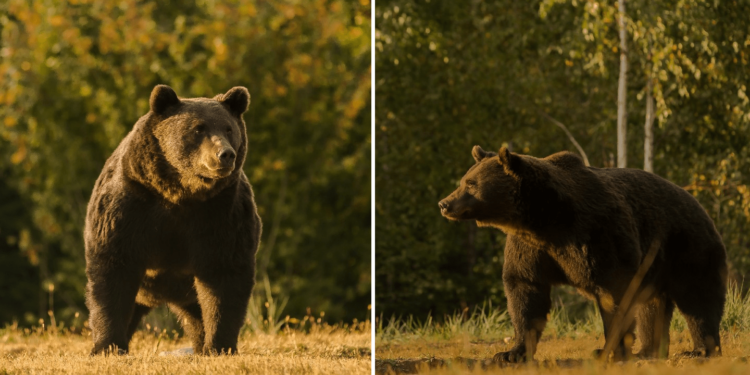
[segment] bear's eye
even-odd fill
[[[468,180],[467,182],[466,180],[466,186],[470,188],[474,188],[476,186],[476,182],[472,180]]]
[[[231,127],[227,127],[226,129],[226,133],[232,133],[232,129]]]
[[[197,134],[200,134],[204,132],[205,128],[205,126],[203,125],[199,125],[194,128],[194,132]]]

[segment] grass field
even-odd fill
[[[90,335],[72,333],[68,330],[53,330],[40,328],[23,330],[12,326],[0,330],[0,374],[13,373],[58,374],[172,374],[263,374],[267,373],[288,374],[369,374],[371,370],[371,338],[369,321],[344,327],[317,325],[307,332],[285,328],[273,334],[244,332],[240,338],[239,355],[214,357],[194,356],[166,356],[161,353],[191,346],[187,340],[164,331],[158,332],[142,330],[136,333],[130,347],[130,354],[122,356],[88,356],[92,346]]]
[[[738,288],[732,288],[728,296],[721,332],[723,357],[715,359],[692,359],[673,356],[665,360],[636,360],[614,363],[603,363],[593,359],[592,352],[605,344],[599,316],[593,308],[572,318],[561,303],[551,313],[533,363],[501,366],[491,361],[495,353],[507,350],[512,346],[512,328],[507,313],[487,305],[472,312],[465,311],[446,317],[439,324],[429,317],[421,321],[412,318],[402,319],[390,319],[384,324],[381,316],[378,320],[376,334],[376,374],[399,373],[457,374],[462,373],[545,374],[696,374],[750,374],[750,297],[743,297]],[[670,354],[692,350],[691,338],[681,315],[676,313],[671,325]],[[639,351],[639,344],[636,340],[635,351]]]

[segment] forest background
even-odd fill
[[[183,97],[212,97],[234,86],[247,86],[253,99],[244,119],[248,125],[249,150],[244,169],[254,188],[264,229],[258,260],[256,296],[266,302],[270,294],[276,315],[321,316],[328,322],[364,320],[370,317],[370,159],[371,141],[370,70],[370,1],[338,1],[251,0],[167,2],[146,0],[98,1],[84,0],[12,0],[0,2],[0,324],[36,325],[55,316],[58,322],[84,321],[87,313],[83,300],[85,281],[82,233],[86,207],[95,181],[105,161],[139,117],[148,112],[148,97],[155,84],[169,84]]]
[[[489,303],[504,310],[505,304],[502,281],[504,233],[492,228],[477,228],[474,222],[452,223],[441,216],[436,203],[453,191],[473,161],[470,148],[477,144],[494,152],[504,145],[516,152],[542,157],[564,150],[580,154],[563,127],[579,143],[593,167],[616,167],[617,81],[620,65],[618,5],[615,1],[570,0],[514,1],[378,0],[375,14],[376,98],[376,315],[426,320],[429,313],[435,319]],[[750,79],[750,1],[652,0],[628,0],[625,14],[628,66],[626,91],[628,168],[643,168],[647,93],[653,96],[653,171],[685,188],[700,200],[723,237],[729,255],[732,278],[741,285],[750,271],[750,103],[746,92]],[[552,300],[567,305],[571,316],[593,307],[570,289],[561,289]]]

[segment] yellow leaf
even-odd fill
[[[25,145],[21,144],[18,149],[11,157],[11,162],[14,164],[18,164],[24,160],[26,156],[27,152]]]
[[[56,16],[52,16],[49,20],[50,25],[57,27],[63,24],[65,19],[63,16],[59,15],[54,15]]]
[[[16,118],[10,116],[6,116],[8,117],[5,117],[3,122],[6,127],[12,127],[16,125],[17,123],[17,122]]]

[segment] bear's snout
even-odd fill
[[[455,192],[454,193],[443,199],[438,203],[439,208],[442,216],[450,220],[467,220],[472,218],[472,215],[470,214],[471,206],[470,202],[472,198],[464,194],[460,195]]]
[[[233,166],[236,158],[236,154],[233,149],[229,148],[225,148],[216,153],[216,155],[219,161],[221,168],[228,168]]]
[[[457,220],[457,218],[461,214],[456,212],[457,208],[456,200],[450,196],[445,198],[438,203],[439,208],[442,216],[451,220]]]
[[[448,210],[450,205],[448,201],[445,199],[438,203],[438,205],[442,214],[445,214],[447,210]]]

